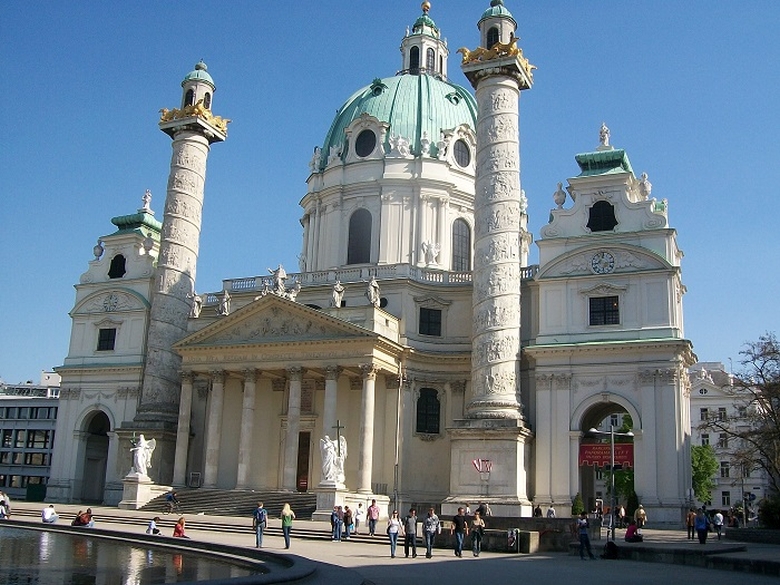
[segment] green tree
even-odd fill
[[[572,516],[575,517],[580,515],[585,510],[583,500],[581,494],[578,492],[575,496],[572,503]]]
[[[692,485],[696,499],[702,502],[711,502],[712,492],[715,486],[713,477],[720,467],[714,451],[711,445],[694,445],[691,449],[692,477]]]

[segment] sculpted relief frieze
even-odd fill
[[[95,295],[88,300],[78,311],[78,313],[117,312],[133,310],[137,310],[143,308],[141,303],[135,296],[119,291],[112,291],[106,294]]]
[[[515,370],[511,369],[502,370],[490,368],[477,377],[474,383],[475,386],[474,391],[475,396],[483,396],[495,394],[511,394],[515,392],[517,384]]]
[[[477,193],[482,195],[486,202],[492,202],[504,200],[514,200],[520,195],[519,176],[515,173],[500,173],[502,174],[484,175],[478,175]]]
[[[265,339],[290,338],[303,339],[319,339],[334,335],[335,331],[311,320],[277,310],[255,316],[237,324],[231,329],[220,334],[213,340],[217,342],[232,342],[239,341],[244,342]]]
[[[506,361],[512,361],[516,358],[519,347],[519,338],[517,334],[502,331],[500,334],[498,332],[490,334],[487,338],[477,343],[473,353],[474,367],[483,367],[491,363]]]

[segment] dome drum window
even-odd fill
[[[453,150],[455,162],[462,168],[465,168],[469,166],[471,162],[471,152],[469,147],[463,139],[459,139],[454,144]]]
[[[376,135],[373,130],[367,129],[359,133],[355,142],[355,151],[358,157],[364,158],[370,156],[374,151],[376,147],[377,141]]]

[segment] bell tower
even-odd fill
[[[171,160],[164,211],[160,247],[153,292],[141,399],[133,427],[147,431],[147,436],[155,436],[148,431],[157,431],[158,449],[162,448],[163,464],[153,466],[152,471],[169,473],[172,468],[180,388],[180,358],[172,349],[173,344],[186,335],[190,303],[189,295],[193,295],[199,246],[207,158],[211,144],[226,140],[228,120],[214,115],[211,110],[215,85],[204,62],[200,61],[182,82],[181,108],[161,110],[160,129],[173,139]],[[170,482],[170,477],[154,477],[157,481]]]
[[[407,33],[402,41],[400,49],[402,54],[402,71],[414,75],[427,74],[446,81],[447,63],[449,53],[446,42],[441,39],[440,30],[429,15],[431,3],[426,1],[422,3],[423,14],[416,20],[410,33],[407,27]]]

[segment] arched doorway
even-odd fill
[[[599,505],[605,514],[611,509],[613,473],[611,468],[612,450],[611,430],[614,429],[615,455],[614,483],[615,487],[615,506],[622,505],[629,511],[633,512],[636,500],[633,471],[634,461],[633,437],[623,436],[634,428],[634,422],[624,407],[614,402],[604,402],[590,408],[583,416],[581,427],[583,435],[580,441],[579,463],[580,491],[586,511],[595,511]],[[597,432],[589,432],[593,428]]]
[[[85,445],[81,500],[88,503],[102,503],[104,496],[105,478],[106,474],[109,443],[108,433],[111,429],[109,420],[106,414],[101,411],[96,411],[87,419],[85,433]]]

